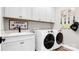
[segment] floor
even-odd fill
[[[69,49],[62,46],[61,47],[53,50],[54,51],[73,51]]]

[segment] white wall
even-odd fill
[[[4,30],[3,25],[3,16],[4,12],[3,8],[0,7],[0,36]]]
[[[75,32],[70,29],[62,29],[64,36],[64,44],[74,47],[78,48],[79,50],[79,31]],[[60,29],[61,28],[60,21],[60,11],[64,9],[68,9],[66,8],[56,8],[56,18],[55,22],[54,29]],[[74,15],[77,15],[76,20],[78,21],[79,20],[78,16],[79,18],[79,8],[76,8],[75,12],[76,14]]]
[[[64,44],[68,45],[72,47],[78,48],[79,50],[79,31],[75,32],[73,30],[69,29],[64,29],[66,30],[63,29],[64,40]]]

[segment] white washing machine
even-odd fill
[[[53,30],[55,38],[54,50],[55,49],[56,49],[62,46],[63,40],[63,34],[61,30]]]
[[[37,51],[52,51],[54,47],[55,39],[55,38],[52,31],[50,30],[35,30],[36,36],[36,43],[35,41],[36,48],[35,46],[36,50]]]

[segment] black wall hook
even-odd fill
[[[0,37],[0,45],[2,42],[2,37]]]
[[[79,24],[78,22],[74,22],[70,27],[73,31],[77,31]]]

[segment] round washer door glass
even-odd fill
[[[49,34],[45,37],[44,41],[44,45],[46,49],[49,49],[53,47],[55,39],[54,41],[54,35],[53,34]]]
[[[56,37],[56,42],[59,44],[61,44],[63,40],[63,34],[60,32],[59,32]]]

